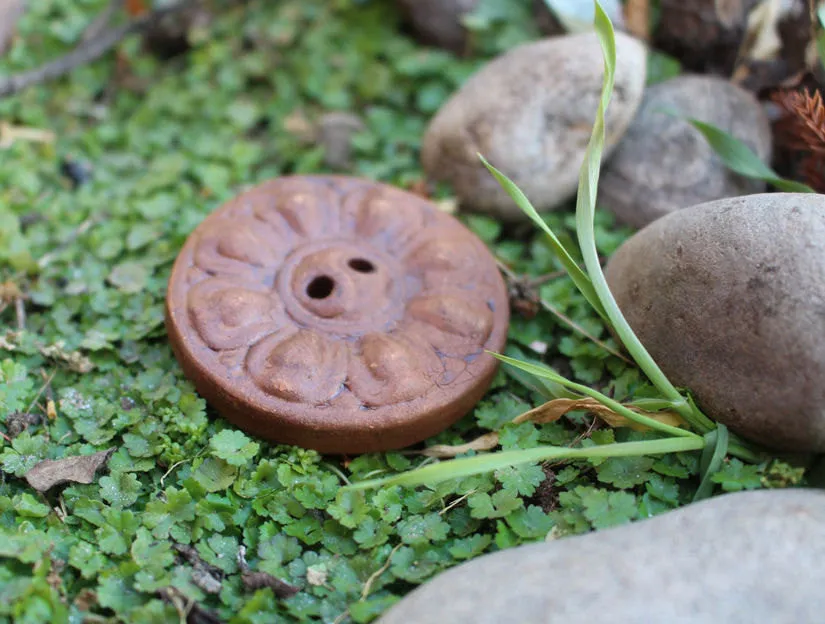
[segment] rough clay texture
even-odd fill
[[[188,238],[173,267],[167,295],[167,327],[171,345],[185,374],[216,410],[238,426],[264,438],[332,453],[360,453],[400,448],[422,440],[446,428],[471,409],[487,389],[496,371],[496,359],[484,351],[502,351],[510,318],[506,289],[491,253],[467,228],[426,200],[396,188],[361,179],[338,176],[286,176],[261,184],[233,199],[205,219]]]
[[[818,490],[766,490],[723,495],[639,523],[547,543],[522,546],[484,556],[448,571],[408,595],[380,619],[378,624],[420,624],[436,622],[455,624],[589,624],[607,622],[614,624],[751,624],[758,622],[821,624],[825,610],[825,530],[825,493]]]
[[[511,220],[524,219],[521,212],[478,159],[479,152],[512,179],[526,193],[538,210],[552,210],[575,194],[579,171],[597,109],[602,84],[603,64],[600,47],[595,34],[589,32],[543,40],[522,45],[495,59],[477,72],[453,95],[432,120],[423,139],[422,160],[424,168],[431,179],[449,182],[465,206]],[[616,33],[617,63],[615,90],[607,116],[606,158],[624,134],[641,100],[646,74],[646,49],[641,42],[625,34]]]
[[[423,43],[433,45],[451,50],[458,53],[464,50],[467,36],[467,32],[461,21],[463,17],[473,11],[478,5],[480,0],[399,0],[399,5],[409,21],[411,26],[417,37]]]
[[[634,235],[617,250],[606,267],[606,278],[619,306],[638,337],[674,384],[691,389],[702,410],[744,437],[778,450],[825,451],[825,226],[825,197],[821,195],[773,193],[721,200],[670,213]]]
[[[600,185],[600,203],[615,213],[619,221],[638,229],[671,211],[713,200],[765,191],[765,182],[739,176],[726,168],[701,133],[690,124],[667,113],[662,109],[671,109],[682,115],[710,123],[728,132],[746,144],[766,163],[770,160],[772,142],[770,124],[760,104],[751,94],[723,79],[706,76],[682,76],[647,89],[640,109],[603,173]]]

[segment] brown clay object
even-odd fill
[[[442,431],[471,409],[486,391],[496,371],[496,360],[484,350],[500,351],[505,343],[509,318],[506,289],[493,258],[482,242],[459,222],[416,195],[385,185],[343,176],[289,176],[266,182],[236,197],[205,219],[188,238],[174,265],[167,292],[167,327],[171,345],[184,371],[204,397],[228,420],[259,437],[333,453],[359,453],[402,448]]]

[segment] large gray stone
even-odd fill
[[[379,619],[379,624],[659,624],[740,624],[769,623],[821,624],[825,616],[825,494],[820,490],[776,490],[727,494],[637,523],[577,537],[518,547],[482,557],[448,571],[411,593]]]
[[[690,389],[703,411],[744,437],[774,449],[813,452],[825,452],[825,195],[770,193],[715,201],[670,213],[632,236],[611,257],[605,271],[609,287],[629,324],[672,383]]]
[[[595,33],[581,33],[523,44],[498,57],[474,74],[445,104],[430,123],[423,140],[422,163],[430,179],[449,182],[464,206],[508,219],[523,219],[523,215],[478,159],[479,152],[518,184],[540,211],[556,208],[575,194],[579,171],[596,113],[602,85],[603,65],[601,50]],[[641,101],[646,75],[646,49],[641,42],[623,33],[616,33],[617,54],[616,87],[607,115],[606,158],[622,137]]]
[[[602,175],[599,198],[600,203],[615,213],[621,223],[640,228],[669,212],[708,201],[765,191],[765,182],[740,176],[727,169],[700,132],[687,122],[666,113],[665,109],[715,125],[746,144],[765,164],[770,162],[772,144],[770,123],[761,105],[753,95],[723,79],[709,76],[683,76],[652,86],[646,91],[641,107]]]

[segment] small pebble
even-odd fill
[[[398,0],[398,5],[407,19],[415,35],[421,43],[441,47],[460,54],[466,47],[468,33],[461,20],[479,6],[480,0]]]
[[[743,142],[767,165],[770,158],[772,141],[770,124],[762,107],[754,96],[729,82],[717,77],[686,75],[655,85],[647,89],[639,111],[613,156],[603,170],[599,190],[599,203],[616,214],[621,223],[639,228],[672,211],[712,200],[761,192],[767,187],[763,181],[739,176],[726,167],[702,134],[689,123],[665,111],[670,109],[678,114],[710,123]]]
[[[547,39],[518,46],[492,61],[477,72],[448,100],[431,122],[423,139],[422,160],[425,171],[432,180],[449,182],[464,207],[509,220],[522,220],[526,218],[477,157],[479,152],[509,177],[524,191],[538,210],[549,210],[560,207],[575,194],[581,164],[601,94],[603,67],[600,45],[594,32]],[[646,50],[641,42],[625,34],[616,33],[617,57],[616,88],[607,116],[606,156],[611,153],[629,125],[641,100],[646,76]]]

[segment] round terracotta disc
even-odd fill
[[[204,398],[232,423],[260,437],[332,453],[356,453],[402,448],[440,432],[469,411],[487,390],[496,370],[496,359],[483,351],[504,348],[509,318],[507,291],[493,258],[482,242],[459,222],[416,195],[382,184],[339,176],[291,176],[268,181],[228,202],[204,220],[188,238],[174,265],[167,293],[167,327],[172,347],[184,371]]]

